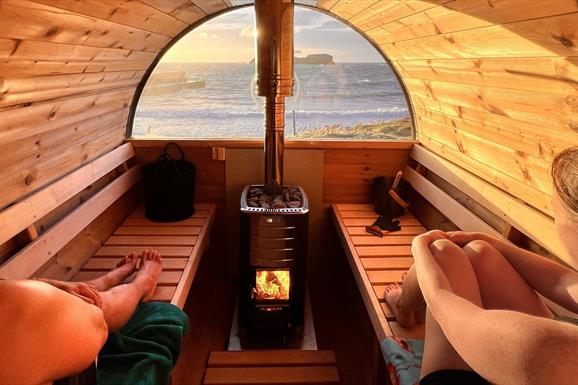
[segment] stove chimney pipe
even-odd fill
[[[258,96],[265,96],[265,189],[269,195],[276,195],[281,193],[283,188],[283,157],[285,114],[285,97],[293,95],[293,55],[293,0],[255,0],[256,42],[256,67],[257,79],[256,86]]]

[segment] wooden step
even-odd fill
[[[339,385],[340,381],[334,352],[328,351],[280,350],[261,350],[263,351],[217,352],[212,352],[209,358],[203,384],[208,385],[262,385],[266,384],[279,385],[283,384],[290,385],[294,384],[307,385]]]
[[[228,367],[279,366],[324,366],[336,364],[334,351],[293,350],[260,350],[256,351],[215,351],[210,354],[207,367]]]
[[[297,384],[304,385],[339,385],[339,375],[336,366],[322,366],[320,367],[310,366],[304,367],[258,367],[236,368],[208,368],[205,373],[204,385],[261,385],[265,384],[276,385],[286,384],[287,385]]]

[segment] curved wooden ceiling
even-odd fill
[[[427,147],[546,213],[551,214],[551,184],[548,171],[552,155],[568,146],[578,144],[578,3],[573,0],[337,0],[302,0],[297,2],[321,9],[352,25],[383,51],[400,74],[411,98],[419,140]],[[183,29],[213,14],[251,1],[215,0],[1,0],[0,5],[0,152],[0,207],[118,145],[123,139],[129,109],[135,89],[149,65],[163,48]]]

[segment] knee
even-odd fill
[[[503,255],[498,252],[490,243],[482,240],[475,240],[465,245],[463,250],[469,258],[472,265],[478,274],[484,274],[493,272],[500,269],[503,265],[499,259],[504,259]]]
[[[478,260],[483,257],[484,258],[488,258],[488,256],[495,255],[496,250],[491,244],[486,241],[482,240],[475,240],[468,243],[464,246],[464,250],[471,260]]]
[[[69,314],[66,319],[60,319],[64,323],[69,323],[69,330],[68,343],[62,347],[63,360],[60,364],[60,373],[55,377],[63,377],[80,372],[90,366],[95,360],[108,337],[108,327],[103,313],[101,309],[93,305],[85,303],[79,303],[74,312],[76,314]],[[62,334],[67,333],[62,330]]]
[[[102,347],[108,338],[109,332],[108,326],[103,311],[99,308],[93,305],[87,304],[88,315],[87,318],[87,322],[89,325],[89,329],[93,330],[95,337],[95,345],[98,346],[98,351]]]
[[[429,246],[430,251],[436,259],[449,257],[456,252],[460,248],[456,244],[447,239],[438,239],[431,243]]]

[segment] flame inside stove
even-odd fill
[[[277,270],[275,271],[261,270],[256,271],[256,283],[255,292],[257,300],[289,300],[290,282],[290,272],[287,270]]]

